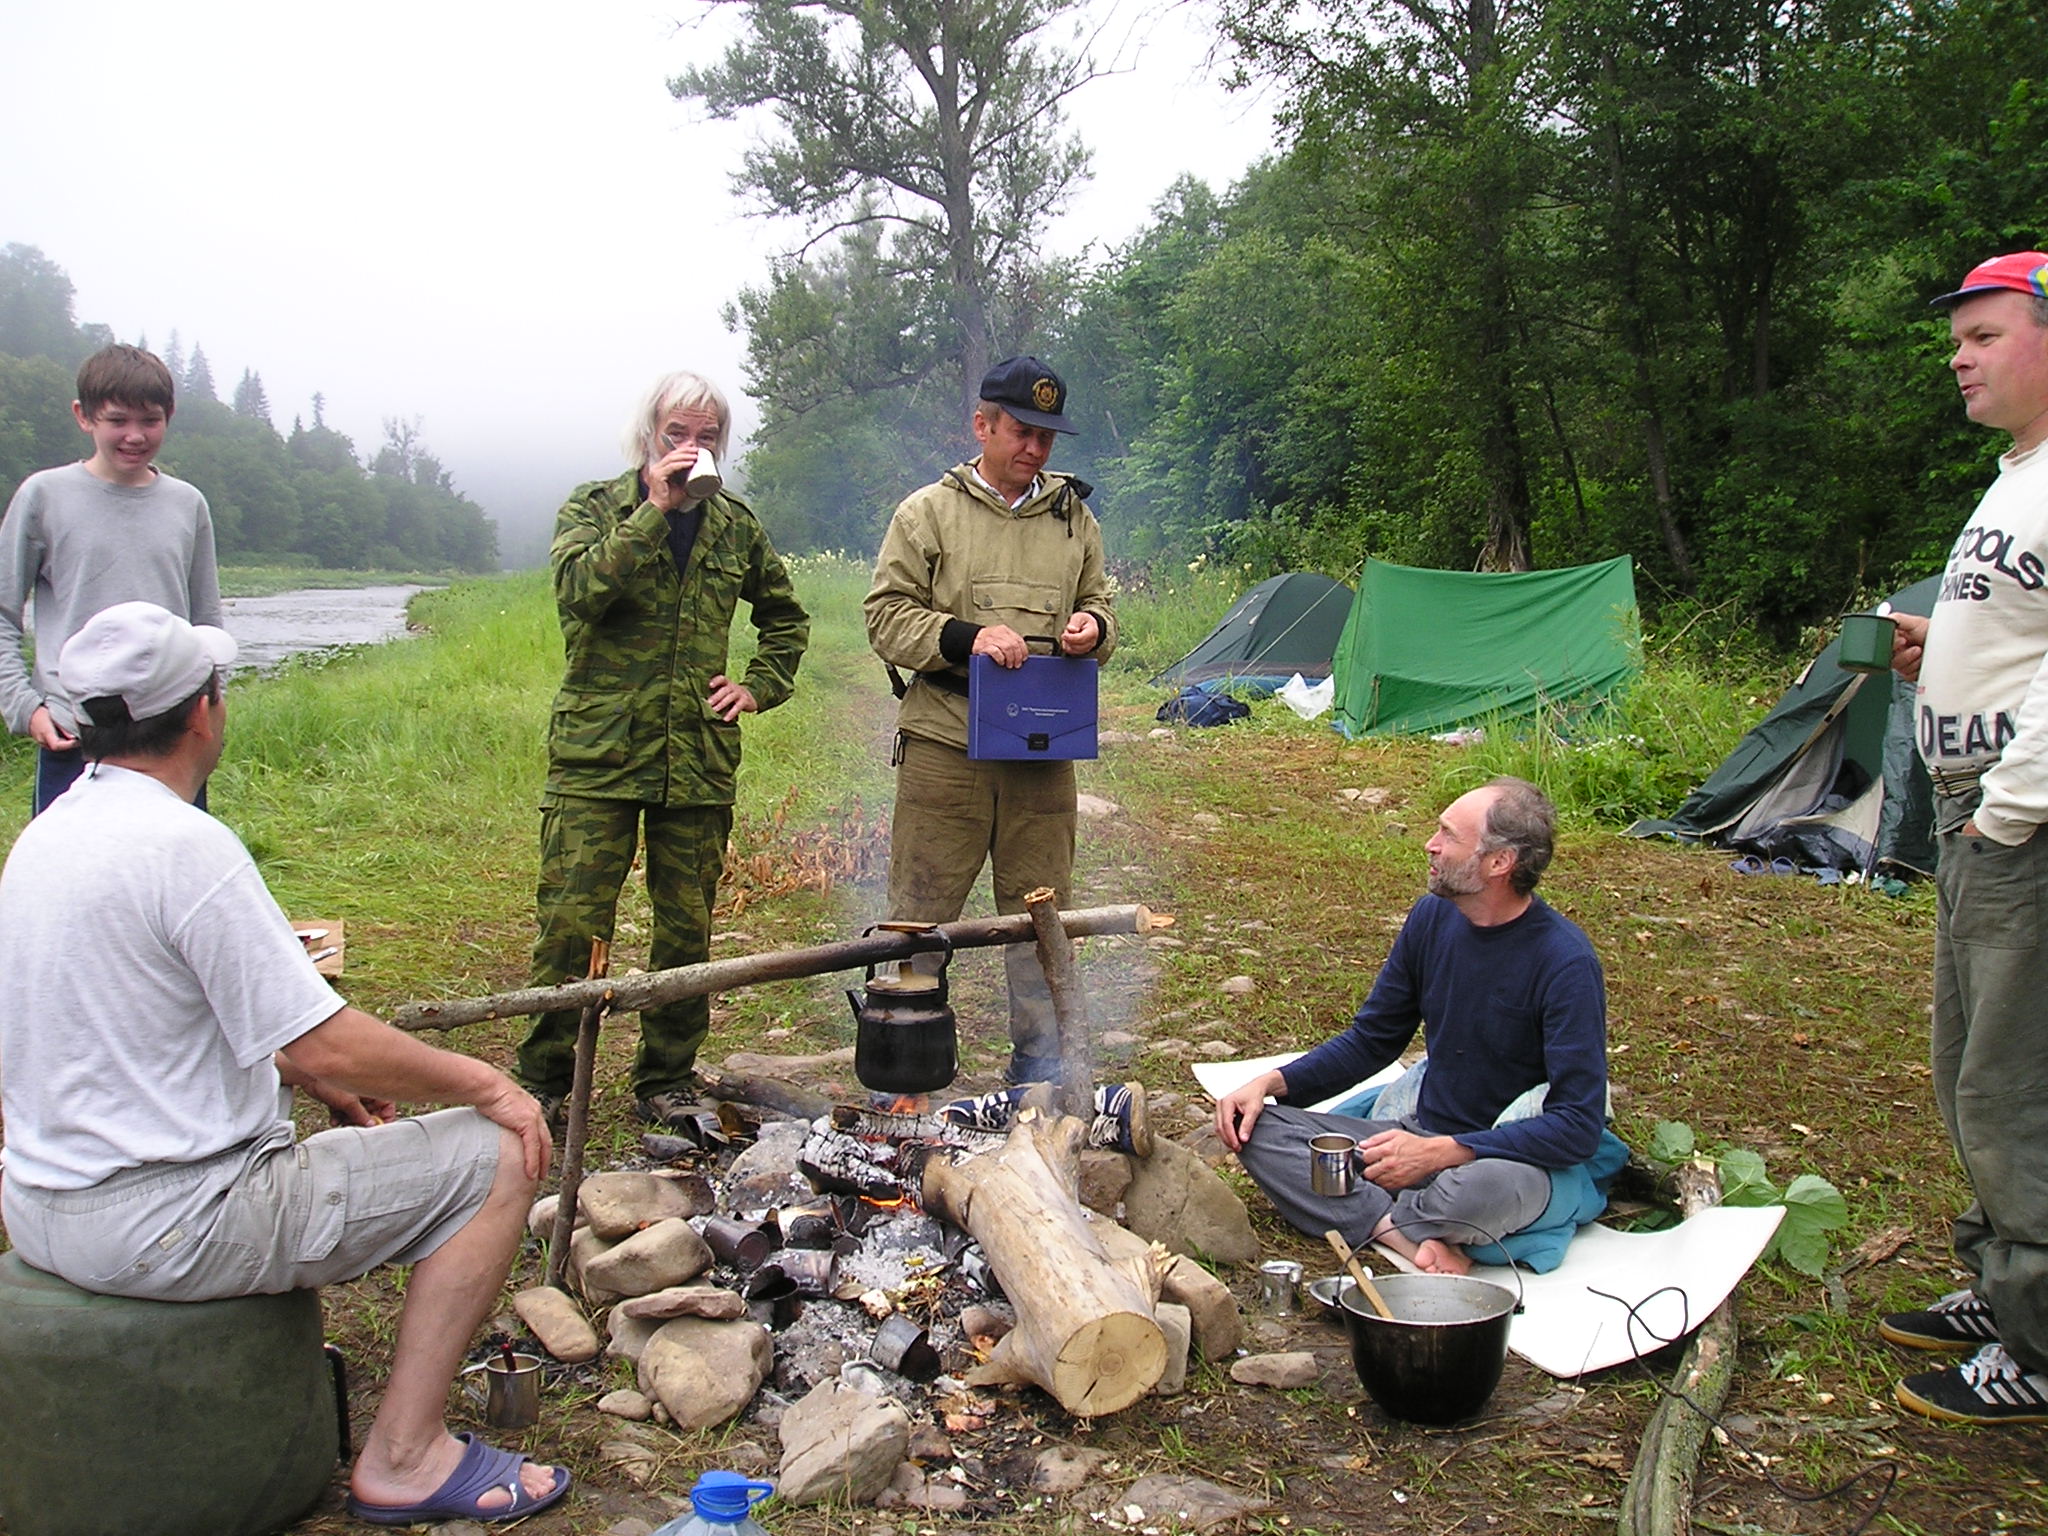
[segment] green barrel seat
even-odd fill
[[[159,1302],[93,1294],[31,1267],[9,1252],[0,1255],[0,1518],[10,1536],[80,1536],[100,1532],[158,1536],[259,1536],[291,1523],[323,1494],[333,1475],[341,1441],[334,1378],[326,1358],[318,1292],[303,1291],[194,1303]]]

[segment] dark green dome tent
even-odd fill
[[[1330,676],[1336,646],[1352,605],[1351,588],[1318,573],[1296,572],[1269,578],[1242,595],[1207,636],[1184,657],[1151,680],[1155,684],[1179,687],[1221,681],[1233,690],[1273,692],[1298,672],[1311,681]]]
[[[1670,835],[1815,867],[1928,875],[1933,871],[1931,786],[1914,743],[1911,688],[1891,675],[1848,672],[1836,664],[1839,639],[1820,652],[1771,711],[1668,819],[1639,821],[1628,830],[1634,836]],[[1895,593],[1889,603],[1897,611],[1924,616],[1930,612],[1941,579],[1936,575]]]

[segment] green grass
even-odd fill
[[[330,570],[311,566],[285,565],[222,565],[219,570],[220,590],[224,596],[239,597],[267,596],[302,589],[344,589],[394,585],[443,585],[456,578],[447,573]]]

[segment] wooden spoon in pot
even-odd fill
[[[1354,1281],[1380,1318],[1391,1321],[1394,1317],[1379,1291],[1351,1248],[1336,1229],[1328,1229],[1325,1234],[1326,1241],[1345,1265]]]

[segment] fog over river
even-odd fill
[[[296,590],[267,596],[223,598],[224,626],[238,643],[237,670],[270,671],[291,655],[346,646],[377,643],[406,635],[405,604],[421,585],[392,585],[357,588]]]

